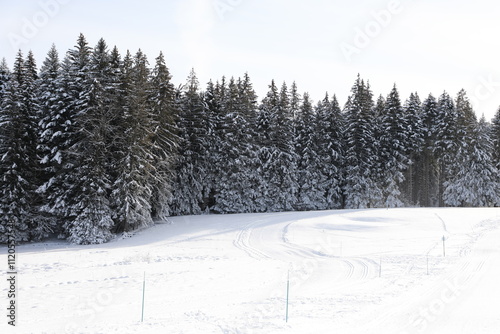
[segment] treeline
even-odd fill
[[[500,109],[491,124],[482,119],[478,121],[464,90],[454,100],[445,92],[437,98],[430,95],[422,101],[415,92],[403,104],[395,86],[387,96],[375,99],[368,83],[357,77],[346,104],[342,108],[334,95],[314,104],[306,93],[300,95],[295,84],[278,87],[273,80],[266,96],[259,102],[248,75],[208,83],[203,91],[193,70],[185,85],[175,88],[163,55],[159,55],[152,66],[140,50],[133,56],[129,51],[122,57],[116,47],[110,50],[102,38],[93,49],[81,34],[74,49],[69,50],[62,62],[54,45],[38,71],[32,52],[25,57],[19,52],[12,69],[3,61],[0,66],[0,243],[11,237],[18,241],[35,241],[54,235],[79,244],[107,242],[116,234],[151,225],[154,221],[168,216],[208,213],[237,213],[410,206],[500,206]]]

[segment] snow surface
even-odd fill
[[[410,209],[382,209],[176,217],[130,236],[97,246],[77,246],[58,241],[24,245],[17,248],[18,282],[18,327],[13,331],[3,316],[0,333],[396,333],[500,333],[500,292],[498,280],[500,273],[500,208],[471,209]],[[6,280],[0,282],[2,310],[7,306]],[[287,276],[290,280],[289,319],[285,323]],[[144,272],[145,276],[145,299],[144,322],[140,321]],[[6,247],[0,247],[1,262],[7,264]],[[443,235],[445,239],[445,258],[443,254]]]

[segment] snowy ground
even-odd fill
[[[3,314],[0,333],[350,333],[498,333],[500,329],[500,290],[498,286],[500,269],[500,209],[433,209],[349,210],[316,212],[198,216],[172,218],[170,223],[159,224],[132,237],[119,239],[100,246],[76,246],[58,241],[18,246],[18,326],[13,331]],[[7,307],[7,281],[1,278],[1,310]],[[144,272],[146,276],[144,322],[140,322]],[[290,281],[289,318],[285,323],[287,275]],[[7,265],[7,248],[0,247],[2,269]],[[446,254],[443,258],[443,235]]]

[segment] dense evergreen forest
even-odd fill
[[[439,97],[427,96],[423,100],[414,92],[403,102],[395,85],[387,96],[374,97],[369,83],[357,76],[346,104],[342,107],[334,94],[316,103],[305,93],[300,95],[296,85],[270,83],[268,93],[259,101],[248,74],[240,78],[224,78],[201,87],[193,70],[182,87],[175,87],[162,53],[151,64],[141,51],[121,55],[116,47],[111,50],[102,38],[93,49],[82,34],[61,61],[55,46],[51,47],[39,71],[31,52],[24,56],[20,50],[11,69],[4,60],[0,66],[0,242],[6,242],[7,232],[18,242],[39,240],[56,235],[78,244],[104,243],[118,233],[127,232],[153,224],[154,220],[169,216],[209,213],[237,213],[414,206],[500,206],[500,108],[491,123],[476,116],[464,90],[454,98],[444,91]]]

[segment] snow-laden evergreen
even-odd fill
[[[437,136],[437,101],[433,95],[431,94],[423,101],[422,108],[422,113],[421,117],[422,121],[422,134],[423,145],[417,161],[417,182],[420,188],[418,192],[418,203],[422,206],[426,207],[433,206],[437,206],[439,201],[437,192],[438,174],[438,169],[437,158],[435,154],[434,148]]]
[[[173,168],[178,147],[178,129],[176,123],[179,116],[179,109],[175,100],[175,88],[171,81],[171,76],[162,52],[156,59],[155,66],[151,75],[151,82],[149,86],[151,122],[152,129],[151,147],[154,161],[155,173],[151,181],[153,185],[151,203],[153,213],[153,217],[164,218],[171,214],[171,210],[169,204],[172,198],[172,185],[174,177]]]
[[[133,58],[129,53],[125,56],[122,75],[124,76],[122,88],[125,101],[125,107],[118,123],[118,138],[121,155],[116,164],[117,177],[113,185],[112,197],[116,227],[118,231],[129,231],[153,224],[151,206],[152,186],[151,179],[156,170],[154,162],[154,157],[151,152],[151,141],[154,129],[148,109],[149,98],[148,91],[149,70],[146,56],[139,50]]]
[[[500,170],[500,108],[499,108],[496,113],[492,121],[492,126],[491,133],[493,149],[493,158],[495,165],[498,170]]]
[[[343,137],[343,116],[335,95],[330,102],[327,94],[324,99],[317,104],[316,111],[316,115],[317,131],[316,135],[318,143],[318,156],[319,160],[318,167],[320,172],[324,177],[324,193],[326,209],[338,209],[342,207],[342,184],[343,180],[342,176],[344,144]]]
[[[446,205],[452,206],[471,207],[500,206],[500,182],[499,178],[500,172],[495,165],[493,157],[493,145],[488,127],[483,117],[474,127],[468,135],[468,140],[463,143],[456,152],[455,164],[452,169],[452,174],[449,179],[444,184],[444,190],[443,199]]]
[[[215,125],[213,135],[213,139],[216,148],[214,152],[212,165],[214,202],[211,211],[222,213],[255,212],[255,199],[258,195],[255,191],[254,185],[256,180],[256,161],[257,157],[255,148],[253,126],[255,120],[256,98],[249,77],[245,76],[244,80],[231,78],[226,89],[217,91],[225,91],[224,95],[214,97],[218,100],[217,107],[211,111],[215,118]]]
[[[394,86],[387,98],[384,105],[384,108],[380,117],[380,137],[379,156],[380,162],[379,169],[381,173],[380,186],[383,190],[383,202],[385,207],[399,207],[403,206],[402,197],[400,187],[401,183],[405,180],[404,176],[404,172],[408,167],[409,163],[407,154],[409,150],[408,145],[408,138],[410,137],[408,133],[408,127],[396,86]]]
[[[417,93],[411,93],[404,106],[406,117],[407,132],[408,136],[407,141],[408,167],[405,172],[405,181],[403,182],[404,198],[409,205],[418,205],[421,185],[419,181],[420,172],[422,155],[424,139],[424,129],[422,119],[422,104]]]
[[[112,235],[110,230],[113,226],[112,213],[108,196],[107,196],[111,180],[107,172],[108,166],[108,159],[110,155],[108,142],[111,116],[109,112],[110,104],[107,85],[110,71],[109,56],[105,42],[101,39],[93,51],[88,45],[84,36],[80,35],[75,49],[67,53],[71,64],[70,75],[74,81],[73,102],[75,117],[75,123],[77,127],[78,139],[71,148],[74,154],[75,164],[75,169],[68,174],[74,192],[70,196],[69,215],[70,219],[65,226],[65,231],[70,241],[78,244],[101,243],[108,241]]]
[[[173,211],[176,215],[199,214],[209,207],[208,199],[210,194],[210,187],[211,183],[210,179],[209,146],[210,122],[208,109],[199,91],[199,82],[193,69],[188,78],[187,83],[180,93],[179,102],[181,110],[181,115],[178,126],[180,135],[179,150],[179,157],[177,161],[175,179],[171,206]]]
[[[36,82],[38,75],[33,55],[30,51],[25,60],[21,51],[19,51],[12,72],[6,69],[4,61],[1,66],[0,91],[2,98],[0,105],[0,157],[1,161],[0,198],[0,211],[2,235],[1,240],[5,242],[7,224],[11,227],[11,237],[16,241],[38,240],[47,236],[51,231],[51,227],[45,218],[39,215],[40,202],[36,190],[40,182],[39,173],[40,169],[37,154],[37,135],[38,127],[37,118],[39,110],[38,98],[36,90]]]
[[[363,208],[376,207],[382,205],[382,191],[377,182],[374,174],[377,170],[378,143],[374,139],[374,126],[375,121],[373,117],[373,96],[370,87],[358,75],[358,77],[352,89],[352,93],[345,107],[346,119],[345,134],[346,138],[345,169],[344,191],[346,208]]]
[[[317,121],[317,115],[312,105],[307,93],[303,95],[302,104],[297,118],[296,133],[297,138],[296,149],[298,160],[297,168],[298,172],[298,190],[296,207],[300,210],[315,210],[327,208],[326,196],[327,190],[327,177],[323,172],[321,168],[323,162],[320,158],[321,150],[319,137],[321,130]]]
[[[257,120],[257,135],[260,164],[260,178],[258,186],[262,197],[258,204],[260,211],[271,212],[292,210],[296,200],[298,186],[296,178],[297,158],[293,143],[292,115],[290,107],[287,88],[285,84],[282,87],[280,93],[273,80],[267,94],[260,105]]]

